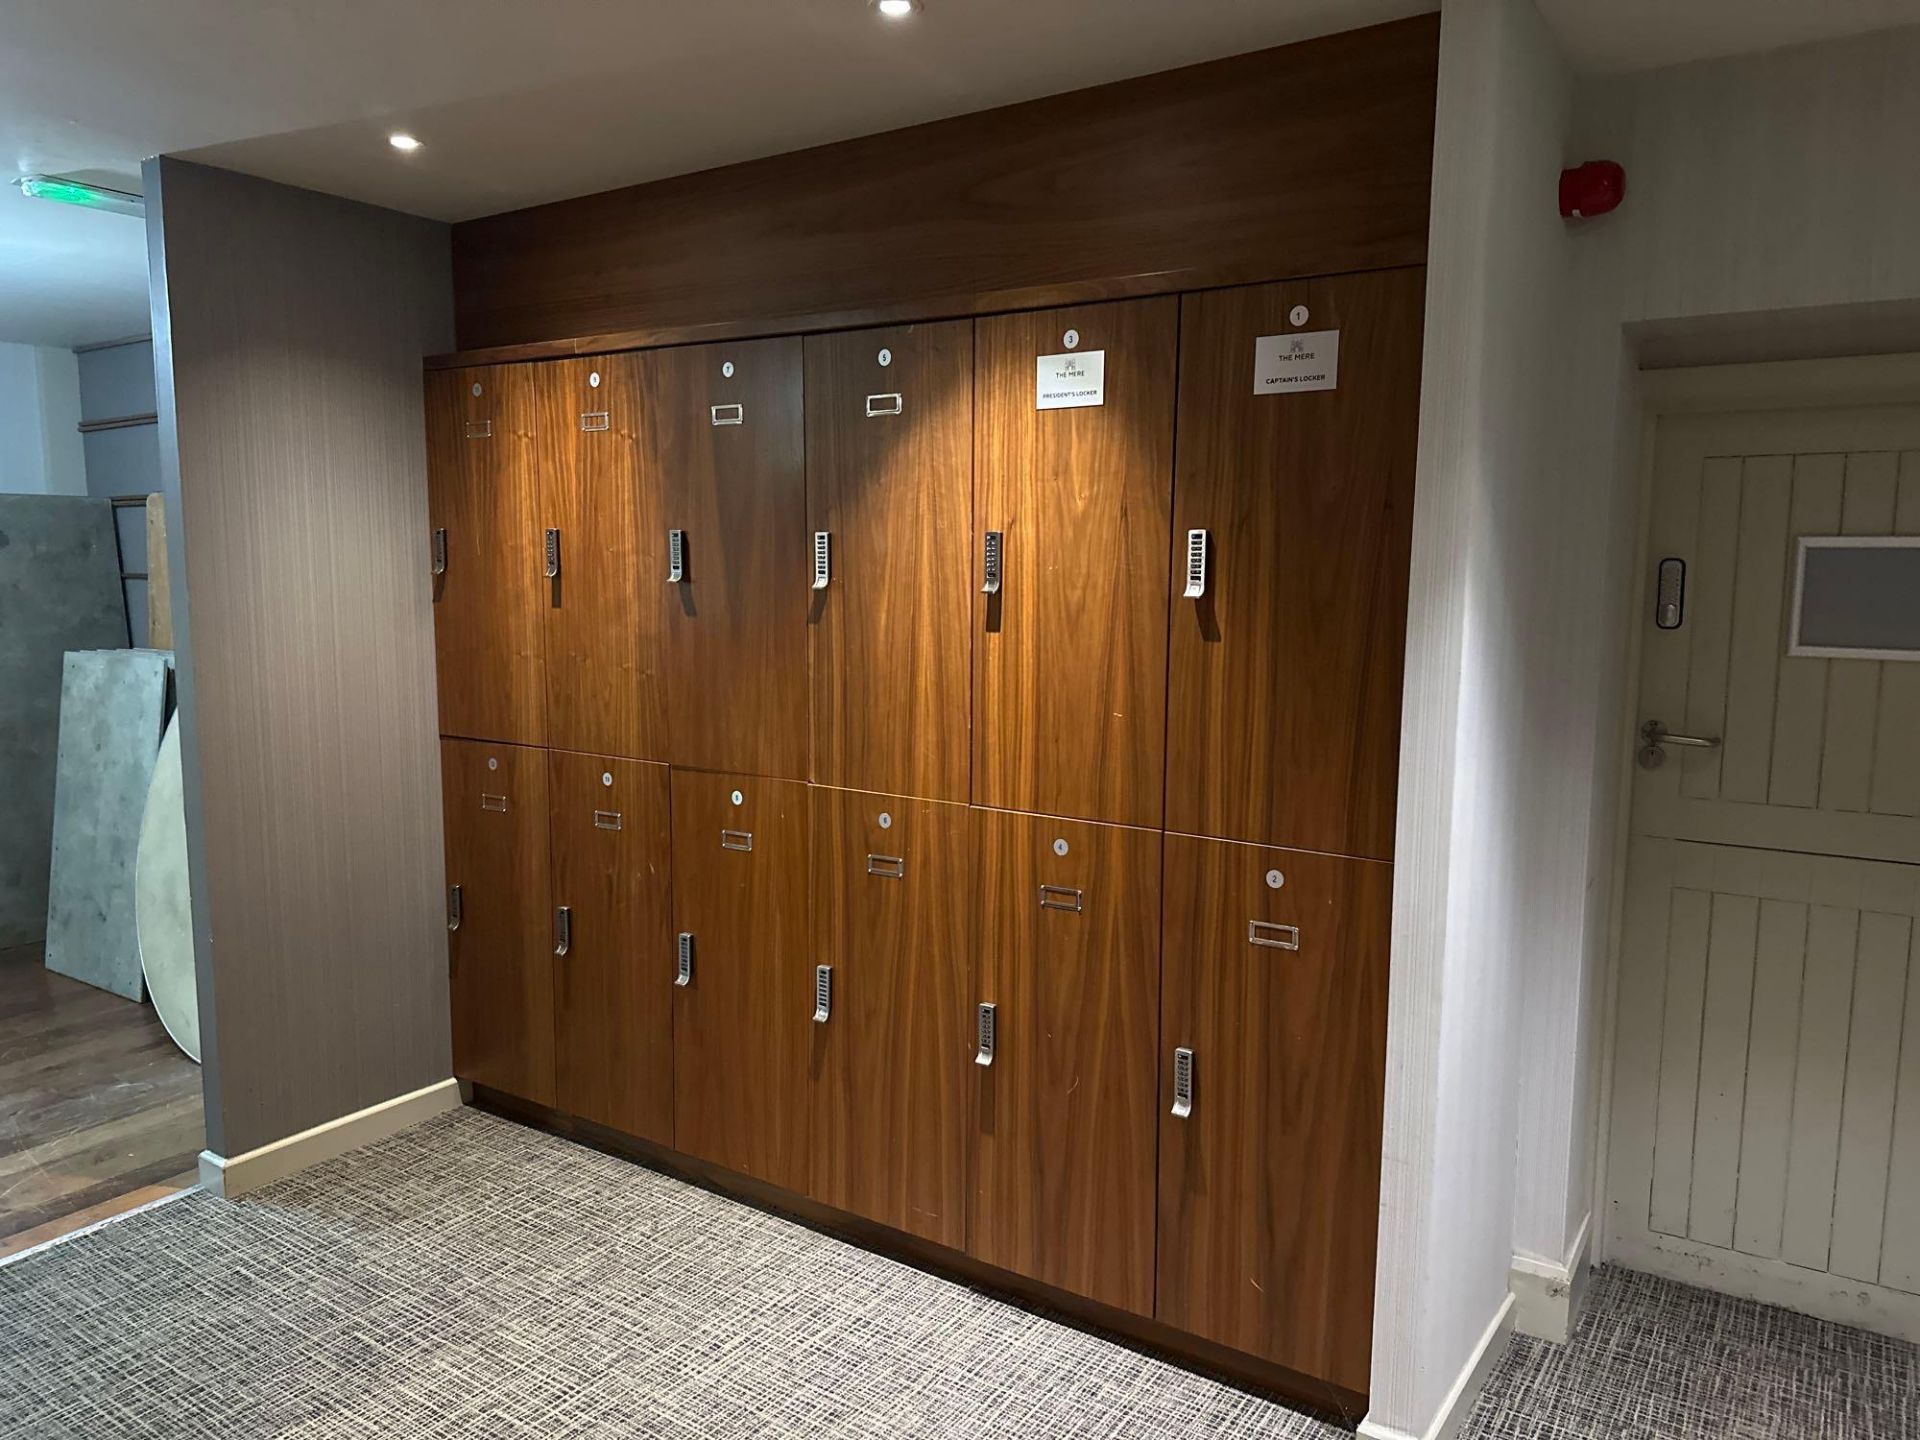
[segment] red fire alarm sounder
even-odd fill
[[[1590,218],[1608,213],[1617,207],[1624,197],[1625,173],[1622,166],[1613,161],[1591,161],[1562,171],[1559,182],[1559,205],[1562,218]]]

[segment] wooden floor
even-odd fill
[[[198,1154],[204,1144],[200,1070],[175,1047],[151,1008],[46,971],[38,946],[0,951],[0,1256],[195,1183]]]

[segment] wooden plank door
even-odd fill
[[[957,1250],[966,1245],[966,1171],[974,1055],[970,819],[965,806],[815,787],[811,792],[815,963],[828,968],[829,1006],[817,1026],[820,1062],[814,1097],[812,1194],[823,1202]]]
[[[805,1191],[815,1034],[808,917],[807,798],[804,784],[676,770],[672,777],[674,930],[690,938],[691,972],[674,991],[674,1145],[683,1152],[790,1190]]]
[[[649,434],[647,483],[662,495],[662,530],[641,540],[664,566],[671,529],[684,535],[683,576],[665,581],[657,593],[665,611],[667,689],[669,694],[668,757],[676,766],[805,779],[807,742],[807,619],[810,589],[810,537],[806,528],[801,341],[797,337],[650,351],[639,357]]]
[[[670,1146],[672,1142],[673,951],[669,780],[666,766],[603,756],[549,752],[549,823],[554,923],[557,1109],[628,1134]]]
[[[459,1078],[542,1105],[552,1105],[555,1096],[552,945],[547,905],[549,889],[547,754],[539,750],[490,742],[444,739],[441,746],[448,900],[450,991],[454,1070]]]
[[[995,1006],[992,1064],[977,1066],[974,1182],[970,1219],[971,1252],[985,1262],[1145,1316],[1153,1310],[1161,837],[1158,832],[975,810],[975,891],[979,907],[980,1001]]]
[[[426,376],[429,498],[440,732],[445,735],[536,745],[546,743],[543,609],[547,601],[536,479],[539,464],[534,366],[513,365],[432,372]]]
[[[1176,1327],[1360,1394],[1369,1388],[1384,1081],[1391,868],[1388,864],[1170,835],[1166,840],[1160,1115],[1157,1318]],[[1176,1088],[1177,1055],[1190,1055],[1191,1095]]]
[[[969,798],[971,683],[970,535],[972,518],[973,328],[969,321],[807,337],[805,341],[809,528],[827,539],[827,579],[812,595],[811,777],[816,783],[963,802]]]
[[[661,653],[666,614],[660,602],[665,573],[661,544],[660,498],[653,471],[642,464],[643,416],[638,357],[615,355],[541,365],[541,424],[553,462],[542,469],[541,525],[553,531],[557,574],[549,578],[544,594],[547,737],[554,748],[655,760],[666,756],[666,698]]]
[[[1174,529],[1178,557],[1171,591],[1167,805],[1169,830],[1383,859],[1392,855],[1423,318],[1423,269],[1408,269],[1193,294],[1182,298],[1180,406]],[[1256,360],[1264,346],[1324,356],[1335,343],[1334,388],[1294,390],[1287,379],[1321,371],[1283,360],[1278,383],[1264,384]],[[1190,588],[1184,562],[1193,531],[1205,535],[1204,579]]]
[[[976,327],[974,803],[1155,827],[1161,823],[1164,776],[1168,568],[1178,311],[1173,297],[981,319]],[[1036,372],[1042,357],[1070,354],[1103,371],[1102,404],[1038,410]],[[1001,572],[995,593],[986,593],[984,545],[999,535]]]

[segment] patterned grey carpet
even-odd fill
[[[1340,1437],[1334,1427],[628,1164],[481,1114],[463,1110],[233,1204],[195,1194],[0,1269],[0,1435],[11,1437],[472,1437],[635,1435],[725,1440],[745,1436]],[[1596,1276],[1590,1314],[1572,1347],[1516,1342],[1467,1430],[1477,1436],[1845,1437],[1872,1440],[1920,1435],[1920,1368],[1914,1348],[1617,1271]]]

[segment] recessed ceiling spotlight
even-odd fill
[[[883,16],[890,19],[901,19],[909,17],[921,9],[920,0],[872,0],[875,9]]]
[[[421,148],[421,142],[413,136],[404,132],[394,132],[388,137],[389,143],[393,148],[404,153],[411,153]]]

